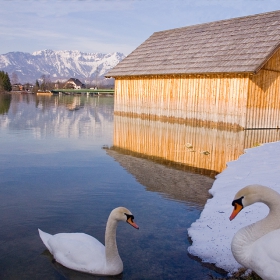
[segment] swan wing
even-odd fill
[[[105,248],[103,244],[93,237],[89,235],[82,233],[60,233],[55,235],[54,235],[48,240],[48,244],[51,249],[50,250],[57,262],[68,268],[80,271],[96,274],[103,273],[106,265]]]
[[[250,268],[255,271],[258,275],[264,279],[269,280],[275,280],[279,279],[280,271],[280,229],[272,231],[265,235],[260,238],[253,243],[251,253],[251,264]]]

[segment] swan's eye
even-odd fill
[[[129,214],[123,213],[127,216],[127,220],[130,218],[133,223],[134,216]]]
[[[243,196],[241,197],[240,198],[235,200],[232,202],[232,206],[236,207],[235,208],[236,210],[237,204],[238,204],[242,206],[243,209],[243,206],[242,199],[245,197]]]

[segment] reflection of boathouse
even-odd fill
[[[261,128],[277,128],[280,124],[279,120],[280,104],[279,88],[280,84],[280,11],[267,13],[196,25],[164,31],[156,32],[107,74],[107,76],[115,78],[115,113],[130,116],[148,117],[154,119],[176,119],[186,123],[214,127],[228,126],[242,129]]]
[[[208,177],[176,169],[160,164],[156,164],[152,161],[122,153],[111,149],[106,152],[115,159],[122,166],[137,179],[137,181],[143,185],[149,191],[160,193],[168,198],[186,202],[191,205],[201,209],[203,208],[208,198],[210,198],[209,192],[214,180]]]
[[[180,169],[193,171],[213,177],[225,169],[227,162],[235,160],[244,153],[244,149],[253,147],[263,143],[276,141],[280,141],[280,130],[273,129],[263,130],[241,130],[237,131],[231,130],[224,130],[202,127],[197,127],[184,124],[164,122],[116,115],[114,119],[114,144],[113,149],[139,157],[145,158],[172,166],[176,166]]]

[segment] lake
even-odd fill
[[[114,101],[112,97],[87,96],[54,96],[48,97],[25,94],[0,95],[0,253],[0,279],[187,279],[209,279],[226,275],[221,271],[215,270],[213,266],[201,262],[188,254],[187,249],[191,242],[188,237],[187,229],[199,216],[209,196],[208,191],[212,185],[214,177],[226,163],[214,164],[215,146],[202,147],[199,153],[199,131],[194,131],[195,136],[190,136],[196,148],[190,151],[190,143],[183,145],[187,139],[180,140],[180,135],[185,135],[185,130],[177,124],[166,124],[167,130],[159,123],[137,120],[114,115]],[[108,216],[112,209],[119,206],[125,206],[134,214],[136,223],[141,227],[137,230],[125,223],[120,223],[117,232],[117,241],[119,252],[124,264],[123,274],[113,277],[94,276],[70,270],[54,262],[39,237],[38,228],[52,234],[60,232],[82,232],[92,235],[104,243],[105,228]],[[249,144],[238,134],[246,148],[262,139],[273,141],[279,138],[278,132],[271,132],[273,136],[253,136]],[[225,144],[225,149],[232,153],[229,145]],[[223,131],[224,142],[228,143],[226,135]],[[191,164],[191,156],[196,165]],[[230,158],[236,157],[236,151]],[[244,146],[238,148],[243,151]]]

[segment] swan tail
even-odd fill
[[[38,228],[39,235],[42,241],[49,251],[52,253],[51,250],[50,246],[48,242],[49,240],[52,236],[52,235],[45,232],[44,232]]]

